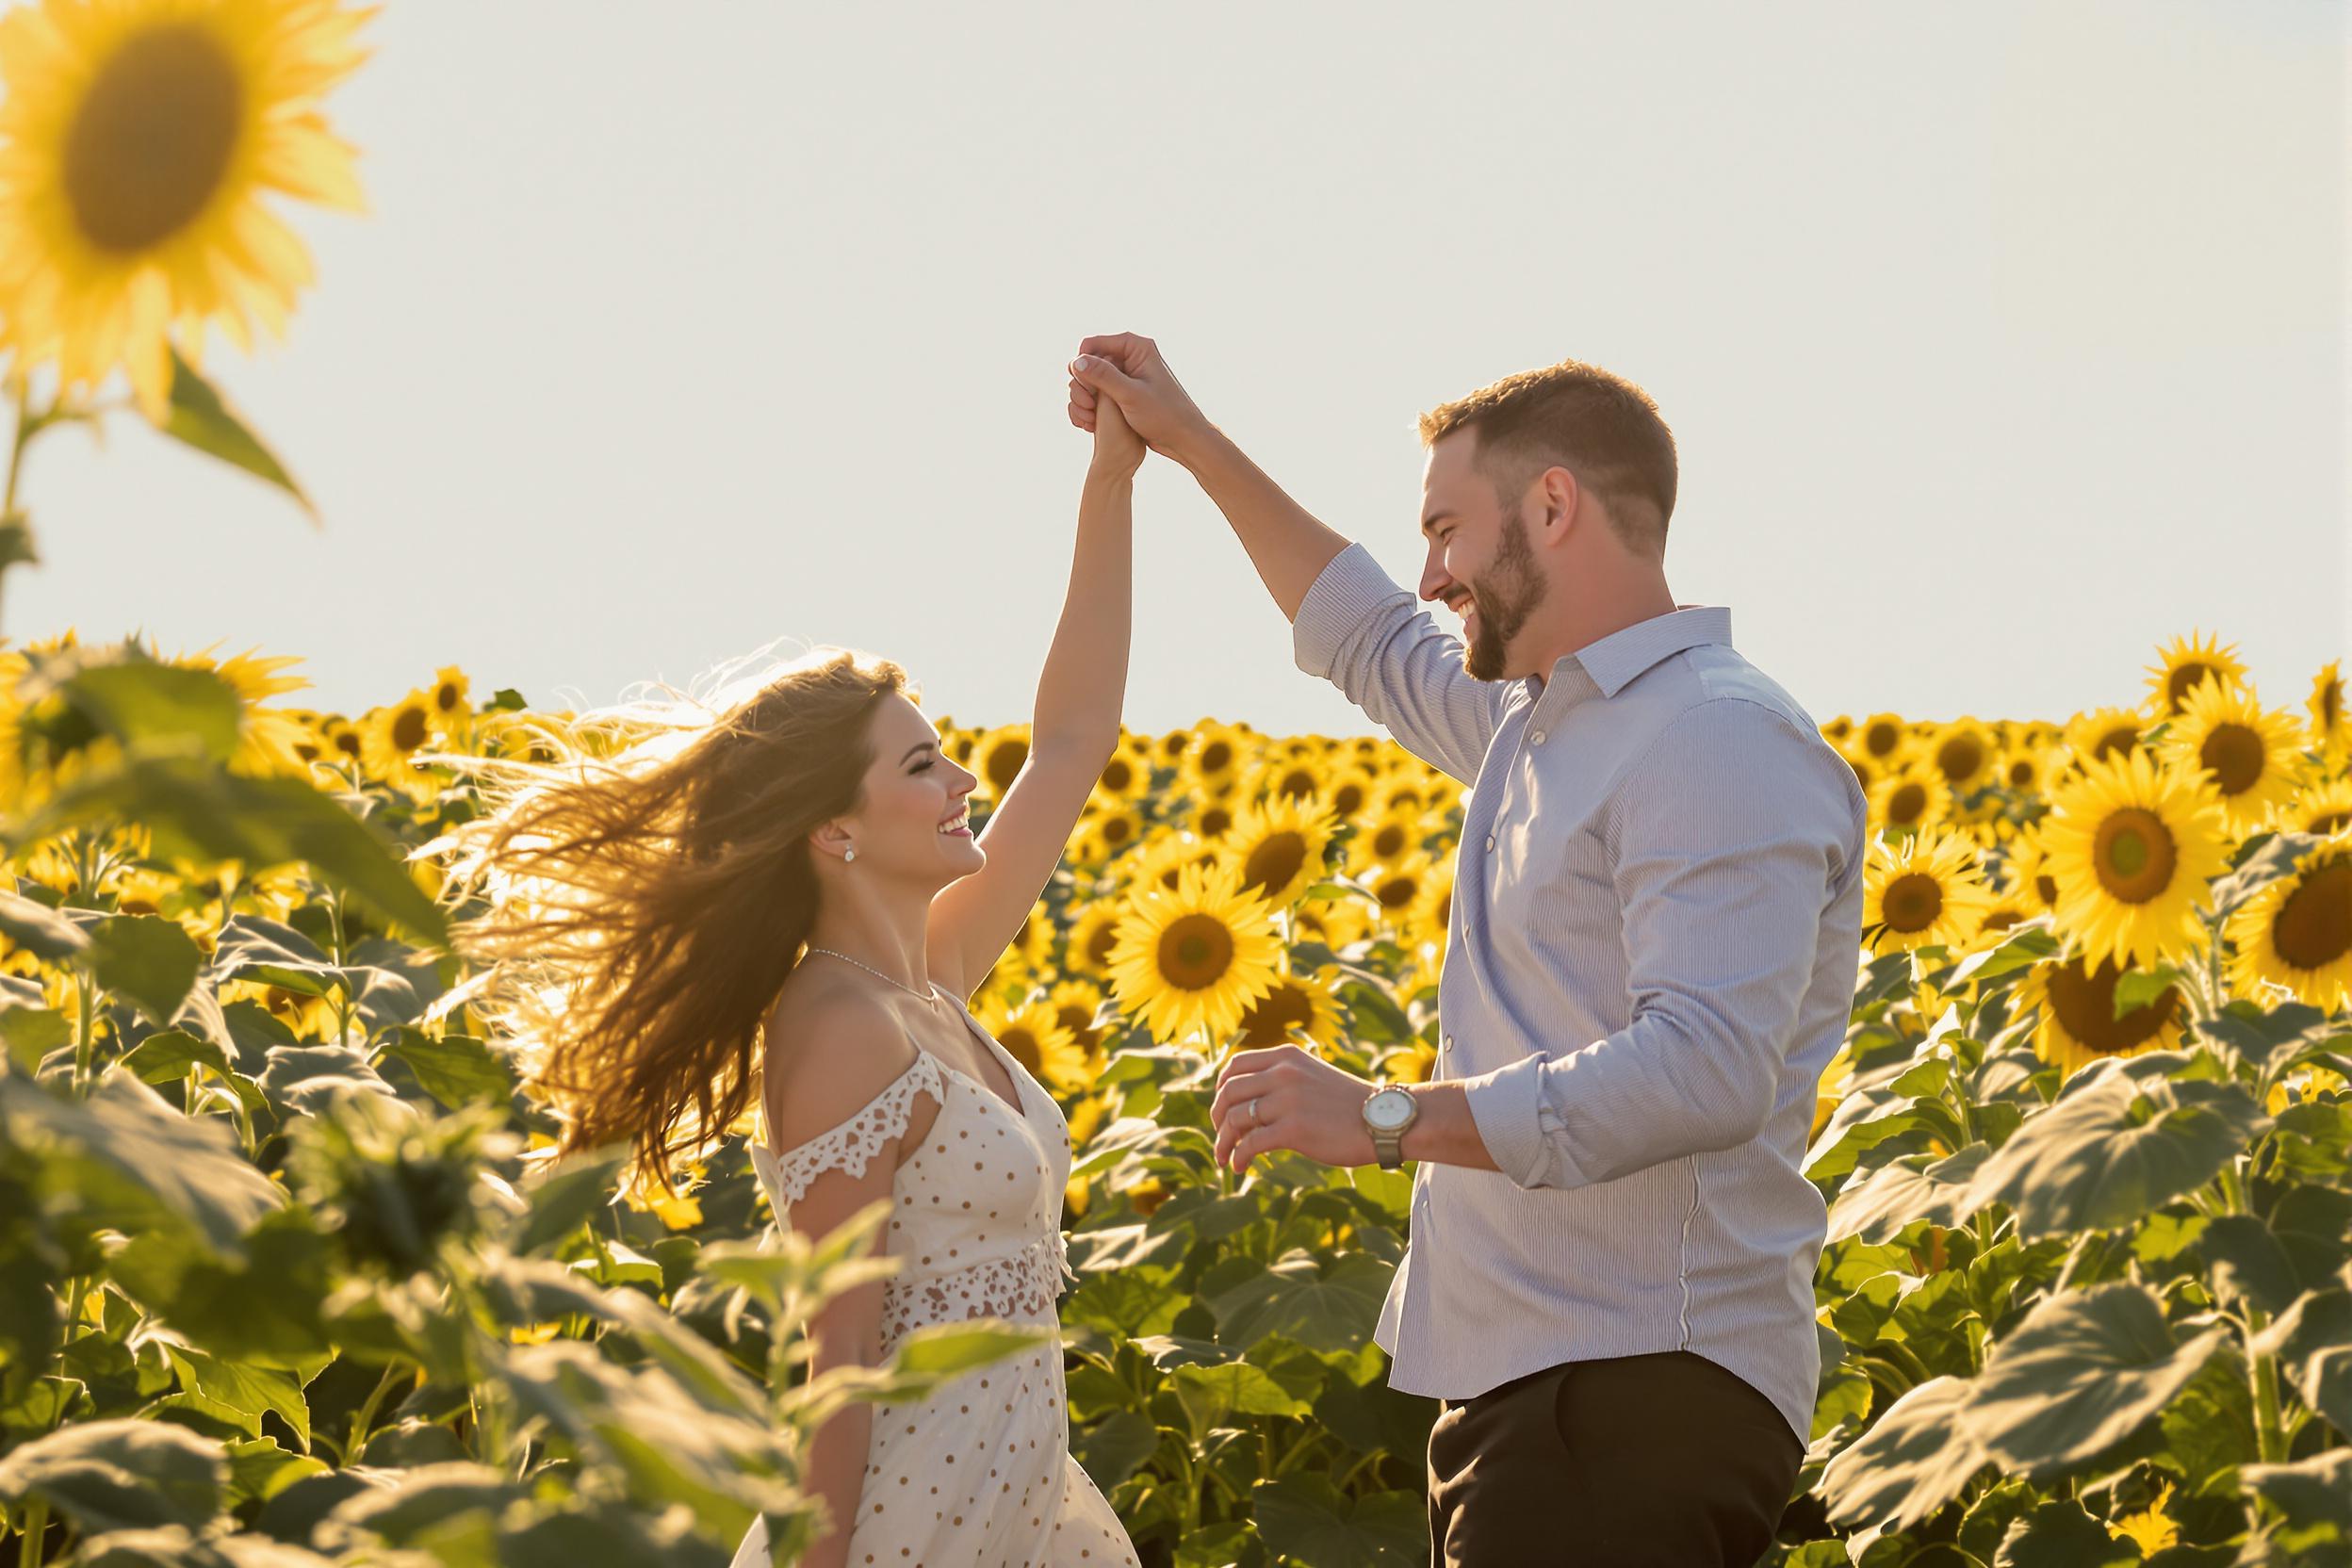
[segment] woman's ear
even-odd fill
[[[813,853],[840,859],[845,851],[855,846],[855,835],[841,819],[834,819],[821,825],[808,836]]]

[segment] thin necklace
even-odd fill
[[[934,983],[925,982],[930,988],[929,996],[849,956],[813,944],[808,944],[808,951],[837,957],[863,969],[909,994],[933,1003],[942,1000],[942,995]]]

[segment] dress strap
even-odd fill
[[[751,1143],[752,1159],[770,1172],[774,1187],[788,1204],[802,1198],[816,1176],[827,1169],[840,1168],[854,1176],[863,1176],[871,1158],[891,1138],[901,1135],[908,1126],[914,1094],[926,1091],[938,1102],[945,1098],[936,1060],[929,1053],[917,1046],[914,1062],[849,1119],[778,1155],[759,1139]]]

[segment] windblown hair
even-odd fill
[[[1630,550],[1661,560],[1677,485],[1677,462],[1673,435],[1649,395],[1635,384],[1598,367],[1566,359],[1553,366],[1516,373],[1420,416],[1417,428],[1425,447],[1461,429],[1477,428],[1477,467],[1489,479],[1507,512],[1544,469],[1560,465],[1575,474],[1580,486],[1600,498],[1621,542]]]
[[[511,725],[505,757],[441,757],[476,776],[482,809],[416,854],[456,850],[440,898],[450,905],[482,886],[488,912],[451,924],[457,954],[478,969],[442,1005],[460,1000],[515,1048],[527,1083],[563,1124],[559,1154],[629,1139],[633,1151],[623,1186],[669,1195],[672,1171],[729,1134],[760,1097],[763,1020],[802,954],[821,896],[807,836],[826,820],[857,809],[873,751],[871,722],[883,698],[910,685],[895,662],[824,645],[761,678],[724,683],[708,702],[662,685],[673,700],[632,702],[574,715],[529,714]]]

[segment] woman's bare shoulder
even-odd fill
[[[763,1102],[771,1149],[789,1150],[855,1115],[917,1065],[922,1053],[894,1011],[869,989],[838,980],[799,976],[786,986],[767,1016],[763,1050]]]

